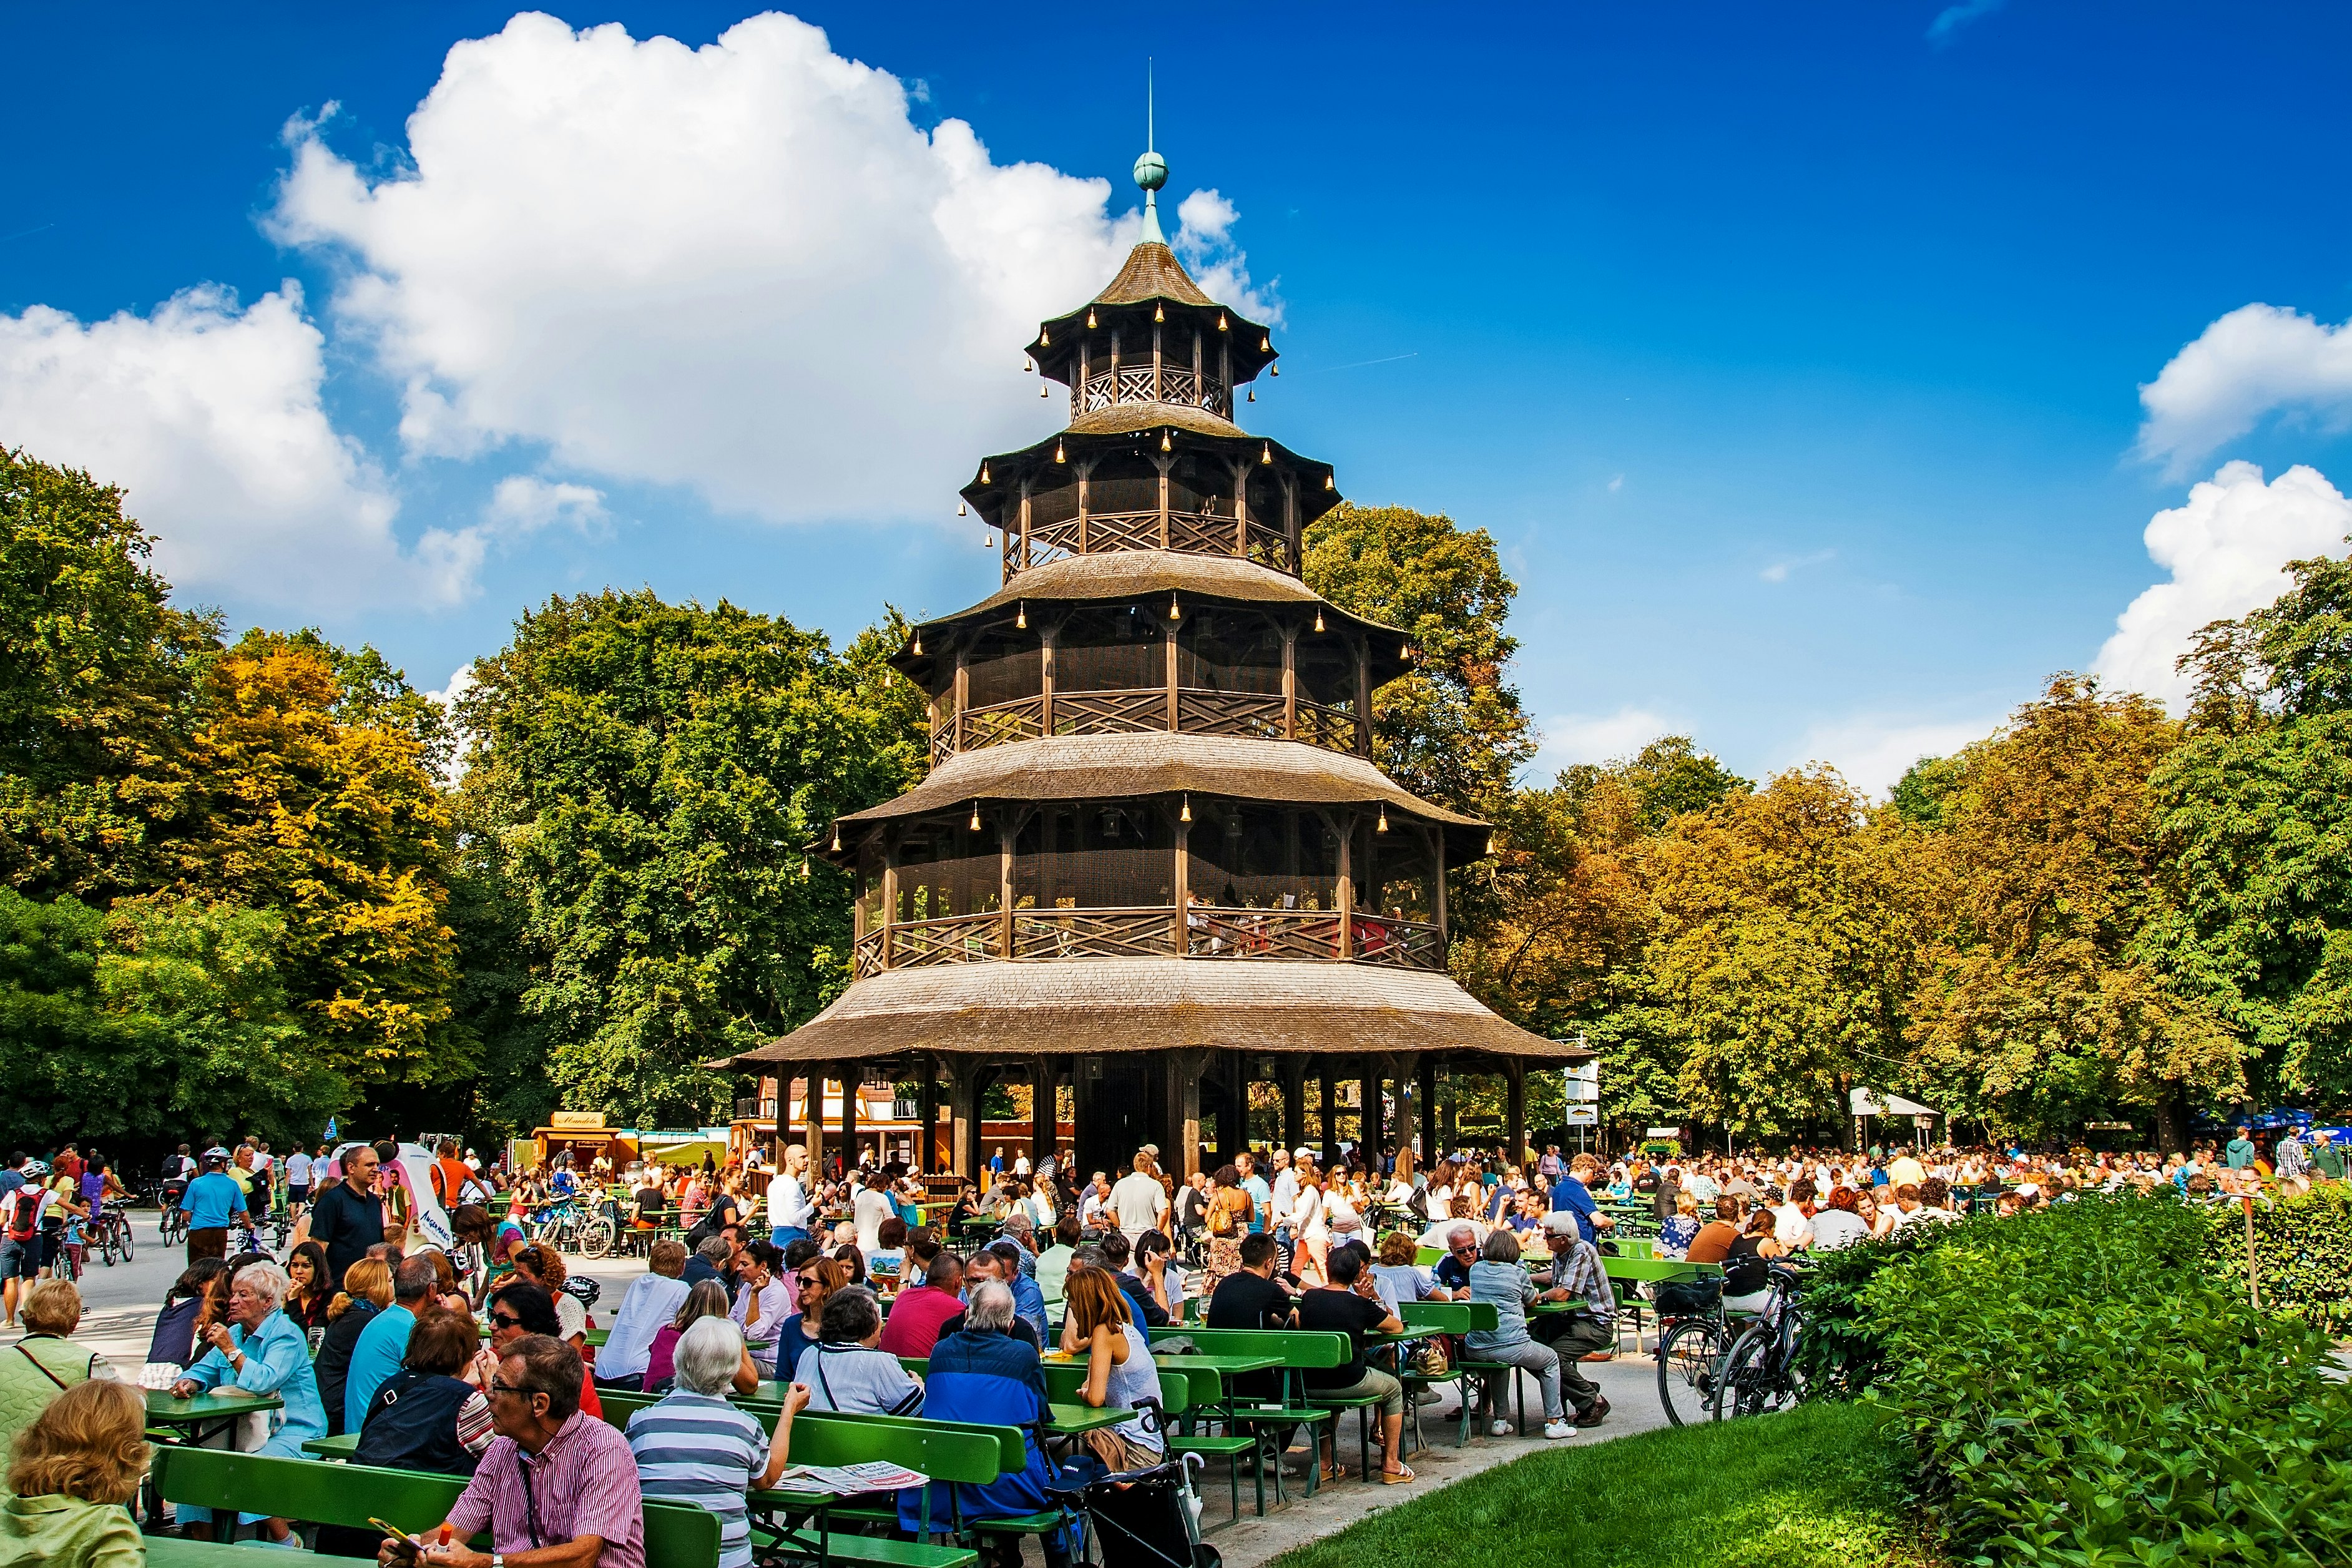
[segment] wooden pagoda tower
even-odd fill
[[[1370,695],[1412,659],[1404,634],[1326,603],[1302,582],[1302,531],[1340,500],[1331,468],[1238,426],[1235,397],[1277,359],[1268,329],[1207,297],[1161,237],[1155,205],[1166,164],[1148,152],[1135,168],[1146,197],[1143,238],[1097,299],[1042,325],[1026,350],[1039,374],[1067,388],[1067,426],[1046,440],[982,459],[961,497],[1003,539],[1003,587],[978,605],[919,625],[894,663],[929,696],[930,773],[911,792],[840,820],[822,852],[852,874],[857,890],[854,984],[818,1017],[732,1065],[782,1079],[916,1081],[929,1160],[944,1084],[948,1163],[969,1173],[982,1162],[980,1098],[989,1081],[1027,1080],[1048,1107],[1072,1085],[1078,1167],[1112,1169],[1149,1142],[1178,1176],[1243,1148],[1249,1083],[1268,1078],[1284,1085],[1286,1143],[1304,1138],[1305,1079],[1315,1073],[1328,1108],[1352,1079],[1361,1145],[1407,1149],[1417,1101],[1426,1150],[1436,1142],[1432,1078],[1441,1061],[1506,1076],[1511,1146],[1524,1139],[1524,1069],[1587,1055],[1499,1019],[1448,978],[1445,873],[1488,852],[1488,826],[1410,794],[1372,763]],[[1400,1126],[1382,1125],[1383,1086],[1392,1082]],[[1202,1151],[1203,1114],[1214,1121],[1216,1150]],[[821,1164],[825,1129],[805,1131]]]

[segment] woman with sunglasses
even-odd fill
[[[547,1290],[534,1283],[518,1282],[510,1284],[493,1297],[489,1313],[491,1333],[487,1342],[462,1376],[464,1381],[488,1392],[501,1358],[514,1342],[531,1334],[560,1340],[561,1323],[554,1300]],[[604,1412],[600,1398],[583,1361],[582,1385],[576,1406],[601,1420]]]
[[[797,1290],[797,1309],[782,1321],[776,1342],[774,1365],[796,1369],[803,1352],[817,1342],[817,1336],[806,1331],[822,1321],[824,1304],[832,1292],[847,1283],[846,1270],[836,1260],[820,1256],[803,1261],[793,1277]]]

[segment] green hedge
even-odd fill
[[[2352,1329],[2352,1184],[2328,1184],[2304,1196],[2255,1205],[2254,1215],[2256,1267],[2264,1308],[2304,1320],[2338,1336]],[[2231,1200],[2205,1210],[2212,1226],[2206,1251],[2207,1265],[2217,1282],[2243,1295],[2245,1288],[2245,1218],[2242,1205]]]
[[[1859,1296],[1884,1335],[1888,1359],[1869,1401],[1891,1413],[1913,1449],[1916,1491],[1931,1527],[1962,1556],[1980,1563],[2095,1568],[2105,1564],[2335,1564],[2352,1560],[2352,1391],[2321,1375],[2328,1343],[2309,1323],[2259,1312],[2209,1272],[2214,1216],[2166,1199],[2077,1202],[1998,1224],[1967,1226],[1916,1258],[1879,1269]]]
[[[1882,1374],[1887,1352],[1885,1324],[1865,1307],[1864,1291],[1884,1269],[1909,1261],[1970,1227],[2002,1223],[1988,1216],[1951,1224],[1926,1223],[1911,1225],[1886,1237],[1808,1257],[1804,1270],[1804,1331],[1798,1342],[1797,1358],[1806,1379],[1809,1398],[1852,1398],[1867,1391]]]

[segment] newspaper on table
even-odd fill
[[[927,1484],[929,1478],[895,1463],[885,1461],[870,1461],[835,1467],[791,1465],[778,1477],[777,1487],[783,1489],[822,1491],[841,1495],[905,1489]]]

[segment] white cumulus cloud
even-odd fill
[[[1882,796],[1921,758],[1948,755],[1999,729],[2006,715],[1993,713],[1958,720],[1919,720],[1916,715],[1860,714],[1813,724],[1782,766],[1825,761],[1851,784],[1871,795]]]
[[[2197,629],[2215,620],[2236,617],[2273,599],[2290,584],[2283,570],[2289,561],[2338,552],[2352,530],[2352,504],[2317,470],[2298,464],[2266,484],[2262,468],[2235,460],[2193,488],[2185,505],[2156,513],[2144,532],[2148,553],[2171,577],[2141,592],[2120,616],[2095,662],[2095,672],[2114,684],[2179,703],[2192,684],[2173,668]]]
[[[1647,708],[1630,703],[1606,714],[1565,714],[1547,720],[1542,727],[1542,743],[1530,771],[1547,780],[1552,772],[1577,763],[1599,763],[1633,755],[1652,740],[1682,731],[1672,719]]]
[[[429,530],[405,549],[392,531],[398,505],[381,473],[332,426],[320,401],[324,372],[322,334],[302,315],[300,292],[290,283],[243,308],[229,291],[210,286],[186,290],[143,317],[126,312],[89,324],[42,305],[0,319],[0,440],[125,488],[127,510],[158,537],[157,567],[180,587],[308,608],[366,602],[436,605],[465,597],[482,555],[482,540],[471,531]]]
[[[484,510],[484,522],[495,532],[528,535],[560,523],[583,531],[610,521],[602,492],[593,488],[569,482],[552,482],[528,475],[512,475],[499,480]]]
[[[895,76],[834,54],[818,28],[773,13],[744,20],[706,47],[521,14],[495,37],[457,44],[407,127],[406,166],[381,178],[331,152],[312,122],[289,127],[294,154],[269,222],[282,240],[320,249],[343,268],[335,315],[368,337],[404,395],[404,439],[414,453],[471,455],[513,441],[542,444],[555,464],[581,473],[694,487],[719,507],[785,521],[944,511],[977,453],[1043,435],[1064,405],[1038,399],[1016,372],[1037,321],[1081,304],[1112,277],[1137,231],[1130,191],[1111,216],[1112,184],[1033,163],[996,164],[969,124],[950,119],[928,133],[908,118],[909,88]],[[1234,208],[1213,192],[1192,194],[1175,242],[1240,309],[1263,312],[1233,240]]]
[[[2352,425],[2352,321],[2332,327],[2288,309],[2254,302],[2217,319],[2166,364],[2154,381],[2139,388],[2145,415],[2137,443],[2143,457],[2165,462],[2174,477],[2183,477],[2189,467],[2274,414],[2302,415],[2330,429]]]

